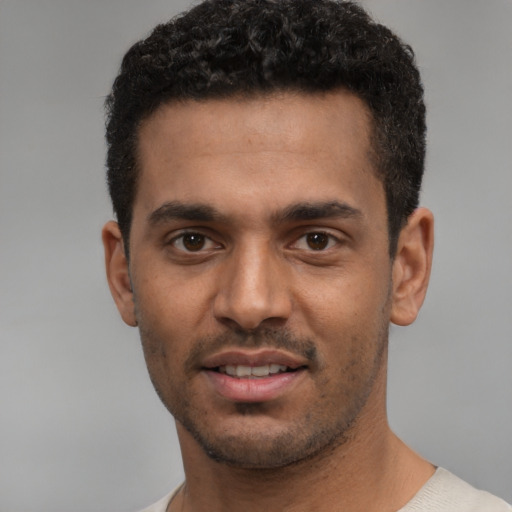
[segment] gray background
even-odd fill
[[[153,27],[189,5],[187,1],[155,0],[0,0],[0,449],[0,510],[51,512],[133,511],[154,501],[182,479],[181,461],[172,420],[158,401],[147,376],[136,331],[124,326],[118,316],[104,280],[100,228],[111,215],[104,184],[103,102],[125,49]],[[423,203],[433,209],[437,219],[437,244],[430,292],[418,322],[410,328],[392,328],[389,408],[392,427],[424,456],[512,502],[512,268],[512,163],[512,1],[506,0],[369,0],[363,2],[380,21],[391,26],[415,48],[426,88],[429,111],[429,149]]]

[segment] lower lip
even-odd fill
[[[304,374],[304,370],[297,370],[293,372],[285,372],[266,377],[252,378],[239,378],[230,376],[216,371],[206,370],[204,373],[213,387],[216,393],[228,400],[235,402],[243,402],[250,403],[271,401],[290,391]]]

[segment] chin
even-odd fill
[[[292,427],[281,428],[255,421],[259,425],[254,424],[241,429],[226,429],[222,432],[213,432],[209,430],[198,429],[184,422],[183,426],[190,432],[205,454],[212,460],[235,468],[246,469],[276,469],[299,464],[326,453],[345,443],[350,438],[351,423],[345,421],[340,424],[332,425],[330,429],[314,428],[308,428],[304,425],[296,424]]]

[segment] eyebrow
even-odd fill
[[[208,205],[202,204],[185,204],[178,201],[172,201],[165,203],[151,213],[148,217],[149,224],[154,226],[173,220],[184,220],[204,222],[210,222],[222,220],[225,217],[219,213],[216,209]]]
[[[361,211],[345,203],[337,201],[329,201],[325,202],[302,202],[291,205],[280,211],[274,212],[271,216],[272,223],[282,223],[294,221],[309,221],[318,219],[333,218],[355,218],[363,216]],[[165,203],[151,213],[148,217],[149,224],[154,226],[174,220],[182,220],[204,222],[226,221],[227,217],[212,206],[200,203],[196,204],[187,204],[177,201],[172,201]]]
[[[327,218],[357,218],[362,217],[362,212],[359,210],[343,202],[335,201],[328,201],[326,202],[307,202],[294,204],[277,213],[272,216],[274,222],[304,221],[308,221]]]

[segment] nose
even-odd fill
[[[282,262],[279,261],[279,256],[273,253],[268,244],[255,241],[232,252],[231,257],[226,260],[222,275],[218,282],[219,287],[214,302],[214,316],[220,322],[246,330],[253,330],[265,324],[285,323],[291,312],[292,306],[287,279],[287,274]]]

